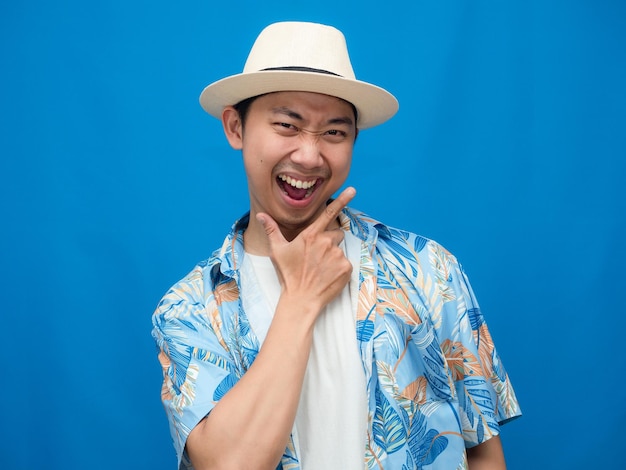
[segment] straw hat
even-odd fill
[[[391,118],[398,111],[398,102],[394,96],[382,88],[356,79],[350,60],[344,35],[333,27],[314,23],[300,22],[280,22],[269,25],[260,33],[249,54],[242,73],[227,77],[208,85],[200,95],[200,102],[204,110],[219,119],[224,107],[235,104],[247,98],[271,92],[286,91],[304,91],[321,93],[341,98],[353,104],[357,110],[357,127],[361,129],[375,126]]]

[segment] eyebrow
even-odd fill
[[[282,114],[299,121],[304,121],[304,118],[300,114],[290,108],[283,106],[271,108],[274,114]],[[342,117],[337,117],[329,119],[326,123],[326,125],[337,124],[342,124],[350,126],[354,125],[354,121],[348,116],[344,116]]]

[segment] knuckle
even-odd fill
[[[300,235],[300,236],[305,243],[311,243],[316,238],[316,234],[310,230],[306,229],[307,230],[302,231]]]
[[[332,219],[337,216],[338,211],[337,210],[334,203],[331,203],[325,207],[325,212],[326,216],[330,219]]]

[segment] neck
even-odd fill
[[[255,220],[251,216],[249,224],[243,234],[244,246],[245,252],[251,254],[259,256],[269,256],[269,242],[262,226]]]
[[[264,228],[251,213],[248,226],[245,230],[243,235],[244,241],[244,251],[250,254],[260,256],[270,256],[270,246],[268,238]],[[287,242],[290,242],[298,236],[306,227],[301,227],[293,229],[279,225],[280,232]],[[338,218],[328,226],[327,230],[333,230],[339,228],[340,224]]]

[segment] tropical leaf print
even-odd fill
[[[495,361],[494,359],[495,368],[498,372],[496,377],[492,377],[492,383],[496,392],[497,398],[497,402],[496,404],[498,415],[506,417],[519,415],[521,412],[514,390],[511,386],[509,378],[497,355],[495,355]]]
[[[419,412],[416,413],[412,423],[408,437],[408,445],[415,462],[415,468],[419,469],[426,465],[432,464],[436,459],[448,446],[448,438],[435,429],[427,429],[427,420],[425,414]]]
[[[298,458],[296,454],[295,446],[293,436],[290,436],[288,443],[281,459],[281,462],[277,469],[286,470],[299,470],[300,466]]]
[[[406,259],[410,259],[415,258],[415,251],[411,251],[407,242],[407,233],[398,229],[389,227],[387,233],[386,241],[389,247],[399,255],[397,256]]]
[[[208,302],[206,310],[208,314],[209,323],[211,328],[214,332],[217,339],[220,345],[226,350],[228,350],[228,346],[227,346],[222,334],[223,324],[221,314],[221,310],[217,306],[214,297],[210,297]]]
[[[415,464],[411,454],[407,449],[406,454],[406,459],[402,466],[402,470],[415,470],[416,464]]]
[[[419,377],[399,393],[393,369],[387,364],[378,361],[377,366],[381,387],[376,393],[377,412],[374,417],[375,428],[374,437],[376,444],[390,454],[398,451],[401,444],[408,443],[412,457],[408,458],[404,465],[412,465],[414,461],[416,468],[432,463],[448,447],[448,438],[433,429],[427,430],[425,415],[418,406],[426,403],[427,380],[423,377]],[[390,404],[386,394],[381,391],[385,390],[394,397],[394,401],[400,406],[401,413],[397,412]],[[435,401],[428,408],[428,413],[436,412],[443,402]],[[393,435],[392,439],[397,442],[397,446],[390,446],[388,438],[384,440],[383,436]],[[410,430],[407,436],[407,429]],[[384,427],[382,423],[387,423]],[[406,468],[414,468],[410,466]]]
[[[454,342],[447,339],[441,344],[441,348],[449,368],[450,368],[454,381],[462,380],[466,377],[477,376],[483,376],[483,369],[482,365],[474,355],[467,349],[463,343],[459,342]]]
[[[283,458],[281,462],[277,468],[277,470],[300,470],[301,467],[299,461],[297,460],[294,461],[292,457],[287,456],[283,456]]]
[[[179,389],[177,394],[173,395],[171,402],[173,408],[179,415],[183,414],[185,408],[189,406],[194,402],[195,398],[196,383],[197,381],[199,369],[197,365],[191,364],[187,369],[185,380]]]
[[[214,292],[215,299],[218,306],[225,302],[232,302],[238,300],[239,296],[239,291],[235,279],[231,279],[226,282],[222,282],[215,287]]]
[[[365,456],[365,463],[367,469],[384,469],[382,462],[387,456],[386,452],[379,446],[377,444],[371,433],[368,430],[367,437],[367,442]],[[374,413],[370,410],[368,414],[368,422],[373,424],[374,417],[373,419]]]
[[[385,241],[390,249],[389,255],[394,259],[398,267],[403,268],[402,271],[411,278],[416,278],[420,275],[419,258],[419,254],[429,242],[426,238],[412,234],[408,232],[389,227],[386,233]]]
[[[339,217],[342,229],[354,233],[361,233],[363,238],[367,238],[369,235],[369,228],[368,223],[370,224],[374,222],[372,219],[366,220],[366,217],[354,217],[356,215],[347,210],[344,210]],[[359,214],[362,216],[364,214]]]
[[[357,309],[357,320],[364,321],[373,321],[372,315],[375,309],[376,299],[376,279],[373,268],[371,258],[368,258],[369,254],[365,248],[362,248],[361,268],[359,274],[360,278],[359,285],[359,291]],[[369,336],[368,339],[363,341],[369,341]]]
[[[446,376],[440,370],[435,368],[435,364],[430,358],[424,358],[424,363],[428,366],[425,371],[425,375],[435,394],[439,399],[449,399],[451,395],[451,390]]]
[[[252,331],[249,327],[241,329],[240,327],[240,331],[246,331],[245,335],[240,336],[239,341],[239,350],[243,371],[248,370],[258,354],[260,346],[258,340]]]
[[[415,252],[416,253],[417,253],[421,252],[428,242],[428,241],[429,240],[424,237],[417,235],[415,235],[413,241],[413,248]],[[418,257],[416,254],[415,258],[418,259]]]
[[[228,374],[219,384],[215,390],[213,396],[213,400],[217,402],[237,383],[238,380],[239,379],[232,374]]]
[[[251,330],[250,324],[248,320],[246,315],[240,310],[237,319],[237,324],[238,334],[240,337],[244,337],[248,336]]]
[[[446,361],[451,372],[454,380],[461,380],[465,375],[463,351],[461,348],[455,347],[460,344],[449,340],[445,340],[442,344],[442,351],[446,359]]]
[[[235,367],[230,360],[223,356],[218,354],[213,351],[206,350],[198,348],[192,348],[192,357],[196,358],[200,360],[214,365],[218,367],[231,373],[236,371]]]
[[[444,303],[455,300],[456,296],[454,290],[449,281],[451,281],[451,263],[449,253],[439,245],[435,243],[431,243],[429,246],[430,261],[431,267],[434,273],[436,282],[438,286],[440,294]]]
[[[191,321],[186,320],[181,318],[182,319],[179,319],[180,324],[185,327],[192,331],[197,332],[198,330],[195,323]]]
[[[422,445],[423,437],[426,432],[426,419],[424,415],[420,410],[414,415],[409,432],[408,438],[407,440],[410,452],[418,462],[415,463],[419,465],[419,461],[423,458],[424,452],[424,448]]]
[[[463,422],[462,428],[466,434],[468,429],[472,432],[474,431],[475,421],[475,417],[474,410],[471,399],[468,394],[464,392],[459,394],[459,402],[461,405],[461,418]]]
[[[462,446],[451,445],[462,441],[478,443],[497,428],[499,422],[520,414],[519,406],[467,280],[455,258],[434,242],[384,225],[346,209],[339,216],[344,230],[348,228],[361,242],[356,330],[369,399],[367,442],[365,448],[366,468],[379,470],[437,468],[466,470]],[[194,414],[208,411],[210,399],[220,400],[249,367],[258,352],[258,342],[242,309],[237,286],[239,260],[243,255],[243,225],[237,223],[220,249],[205,263],[201,263],[163,298],[153,318],[153,334],[161,351],[159,357],[164,371],[163,400],[172,428],[172,433],[178,453],[183,455],[185,440],[195,422]],[[295,446],[288,445],[278,469],[297,470],[300,466]]]
[[[483,388],[472,388],[468,386],[465,391],[462,409],[465,414],[466,421],[463,426],[463,430],[465,439],[478,444],[485,440],[485,434],[492,435],[491,425],[492,421],[495,417],[494,407],[494,403],[490,392]]]
[[[172,382],[172,384],[177,394],[184,381],[187,373],[187,369],[191,360],[191,354],[192,348],[188,346],[182,346],[183,341],[186,337],[180,321],[163,321],[163,316],[154,316],[155,337],[158,345],[163,354],[158,357],[162,358],[167,357],[167,368],[162,361],[163,371]]]
[[[423,440],[424,441],[425,451],[422,462],[423,465],[429,465],[433,464],[439,455],[447,448],[448,444],[448,438],[444,435],[439,434],[436,430],[432,429],[428,431]],[[430,440],[430,444],[427,448],[426,445]]]
[[[480,308],[474,307],[467,310],[467,314],[470,320],[472,329],[477,332],[484,323],[484,318],[482,314]]]
[[[491,393],[487,390],[483,389],[477,389],[467,388],[467,393],[472,400],[476,408],[480,410],[481,414],[486,414],[493,415],[494,410],[493,405],[492,397]]]
[[[484,436],[485,432],[482,420],[479,420],[476,427],[476,437],[478,442],[483,442],[484,440]]]
[[[374,441],[388,454],[392,454],[403,447],[406,441],[406,430],[399,415],[394,409],[385,395],[380,389],[376,389],[376,411],[374,416],[372,428]]]
[[[371,338],[374,332],[374,327],[375,325],[373,321],[369,320],[357,320],[356,325],[357,333],[357,337],[358,341],[363,342],[368,342]]]
[[[361,283],[357,308],[357,318],[361,320],[372,320],[372,314],[376,305],[376,298],[375,296],[376,288],[370,277],[363,282]]]
[[[385,360],[396,365],[401,356],[402,351],[404,351],[407,343],[407,338],[411,331],[406,328],[402,328],[402,325],[396,320],[394,315],[390,314],[383,318],[384,324],[384,330],[377,333],[374,339],[374,348],[380,351],[384,351],[388,354]]]
[[[157,306],[153,320],[166,328],[168,320],[174,320],[178,321],[193,317],[196,312],[201,308],[200,295],[197,288],[191,284],[190,280],[182,280],[169,290]]]
[[[424,403],[426,399],[427,383],[428,383],[425,377],[421,376],[415,380],[408,385],[401,391],[400,395],[405,398],[412,401],[416,404],[420,405]]]
[[[475,340],[478,340],[478,353],[482,363],[483,375],[490,377],[493,365],[493,355],[495,350],[495,346],[486,324],[482,324],[478,332],[474,332],[474,336]]]
[[[424,366],[424,374],[428,380],[430,386],[437,397],[447,400],[452,397],[450,378],[447,373],[447,368],[445,364],[445,359],[436,341],[434,331],[427,329],[427,324],[425,323],[419,327],[421,331],[416,331],[414,334],[415,343],[422,355],[422,359]]]
[[[366,278],[372,279],[375,272],[375,268],[373,264],[372,254],[369,247],[363,242],[361,246],[360,259],[360,275]]]
[[[394,289],[398,287],[397,283],[393,274],[390,269],[391,264],[384,262],[381,257],[378,261],[377,280],[377,285],[378,289]]]
[[[408,276],[412,278],[418,278],[419,272],[416,265],[410,262],[411,256],[410,251],[405,248],[405,246],[391,239],[390,238],[387,242],[391,250],[385,253],[388,257],[388,261],[392,264],[396,266]]]
[[[392,396],[399,395],[399,391],[397,383],[395,379],[395,375],[392,366],[380,360],[376,361],[376,367],[378,374],[378,380],[381,387],[385,390]]]
[[[239,313],[231,316],[229,322],[225,324],[223,330],[224,338],[228,347],[227,349],[231,354],[233,361],[239,369],[239,374],[242,375],[249,367],[256,356],[257,345],[256,340],[247,320]]]
[[[435,460],[446,448],[448,444],[448,440],[445,436],[440,434],[437,430],[433,429],[427,430],[427,422],[423,413],[417,413],[410,429],[410,433],[408,437],[408,442],[411,453],[414,457],[417,469],[425,465],[432,464]]]
[[[401,318],[409,325],[414,326],[420,324],[422,321],[410,302],[403,289],[396,288],[390,289],[379,289],[378,293],[379,307],[386,310],[394,313]]]
[[[505,370],[501,362],[499,357],[494,348],[492,352],[492,356],[491,356],[493,364],[493,374],[494,378],[496,378],[500,381],[507,380],[507,375]]]
[[[432,324],[436,329],[440,328],[442,321],[442,316],[441,314],[443,306],[443,301],[437,284],[433,280],[432,275],[426,275],[423,280],[422,287],[422,293],[421,297],[427,311],[423,316],[429,316]]]
[[[167,372],[171,366],[171,362],[167,354],[166,354],[161,350],[158,355],[158,360],[161,365],[164,377],[164,381],[162,385],[161,396],[162,401],[168,401],[172,399],[173,395],[176,393],[173,387],[172,381]]]

